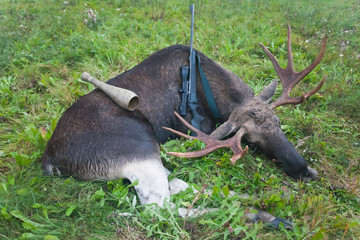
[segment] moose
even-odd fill
[[[133,68],[105,82],[110,86],[131,90],[139,96],[140,101],[136,110],[130,111],[120,107],[99,88],[80,98],[67,109],[59,120],[42,158],[42,167],[45,175],[53,175],[72,176],[80,180],[108,180],[126,178],[133,182],[137,180],[136,191],[142,204],[156,203],[161,206],[171,193],[187,186],[176,181],[168,181],[167,176],[169,172],[162,164],[159,144],[188,130],[182,123],[190,122],[191,114],[187,114],[181,121],[174,113],[179,109],[181,97],[178,91],[182,83],[180,67],[188,64],[189,46],[175,45],[158,51]],[[320,90],[325,80],[326,75],[315,88],[299,97],[290,97],[290,91],[317,66],[324,56],[326,45],[326,36],[323,42],[320,52],[314,62],[301,72],[294,72],[291,44],[291,29],[288,24],[287,53],[288,59],[287,68],[281,68],[277,60],[264,45],[259,43],[270,59],[281,82],[283,91],[279,99],[270,103],[277,86],[277,79],[271,82],[257,97],[248,85],[237,76],[200,52],[197,52],[200,57],[203,70],[207,77],[221,115],[221,119],[216,119],[210,112],[201,82],[197,81],[198,107],[197,112],[204,117],[199,129],[192,129],[198,135],[190,138],[198,138],[206,143],[207,147],[197,152],[181,153],[170,153],[175,155],[187,157],[198,157],[225,146],[233,148],[234,154],[231,161],[234,165],[236,160],[244,155],[247,149],[241,149],[241,138],[254,145],[267,156],[280,162],[286,174],[294,179],[313,180],[318,176],[317,171],[309,167],[305,159],[299,154],[280,128],[279,118],[274,114],[274,109],[285,104],[299,104]],[[167,127],[169,132],[162,128]],[[218,123],[222,124],[216,129]]]

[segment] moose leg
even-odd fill
[[[189,185],[185,182],[179,179],[175,178],[168,182],[167,178],[170,173],[170,171],[163,166],[160,159],[152,159],[129,164],[125,165],[122,171],[124,172],[124,177],[130,180],[131,182],[138,181],[138,184],[134,187],[140,200],[141,204],[148,204],[155,203],[161,207],[163,204],[164,200],[168,199],[172,194],[176,194],[181,191],[185,190]]]
[[[135,189],[140,200],[141,204],[148,204],[155,203],[159,205],[159,206],[163,206],[164,200],[170,197],[169,186],[166,173],[160,159],[155,158],[150,160],[132,162],[124,166],[123,170],[125,178],[129,179],[132,183],[138,181],[137,186],[136,184]]]

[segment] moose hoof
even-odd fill
[[[172,180],[169,183],[169,187],[170,195],[176,194],[187,189],[190,186],[187,183],[179,179],[176,178]]]

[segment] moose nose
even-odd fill
[[[316,170],[309,168],[307,163],[305,159],[298,153],[293,145],[286,137],[282,132],[278,134],[274,134],[266,139],[266,143],[262,146],[260,146],[262,150],[268,157],[273,158],[281,162],[283,168],[286,174],[296,179],[307,180],[313,180],[318,174]]]

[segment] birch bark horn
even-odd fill
[[[121,107],[126,110],[133,111],[136,109],[139,103],[139,98],[136,93],[133,92],[129,90],[122,88],[113,86],[106,83],[102,82],[97,79],[93,77],[88,73],[87,72],[83,72],[81,76],[81,79],[92,84],[101,90],[108,96],[116,103]]]

